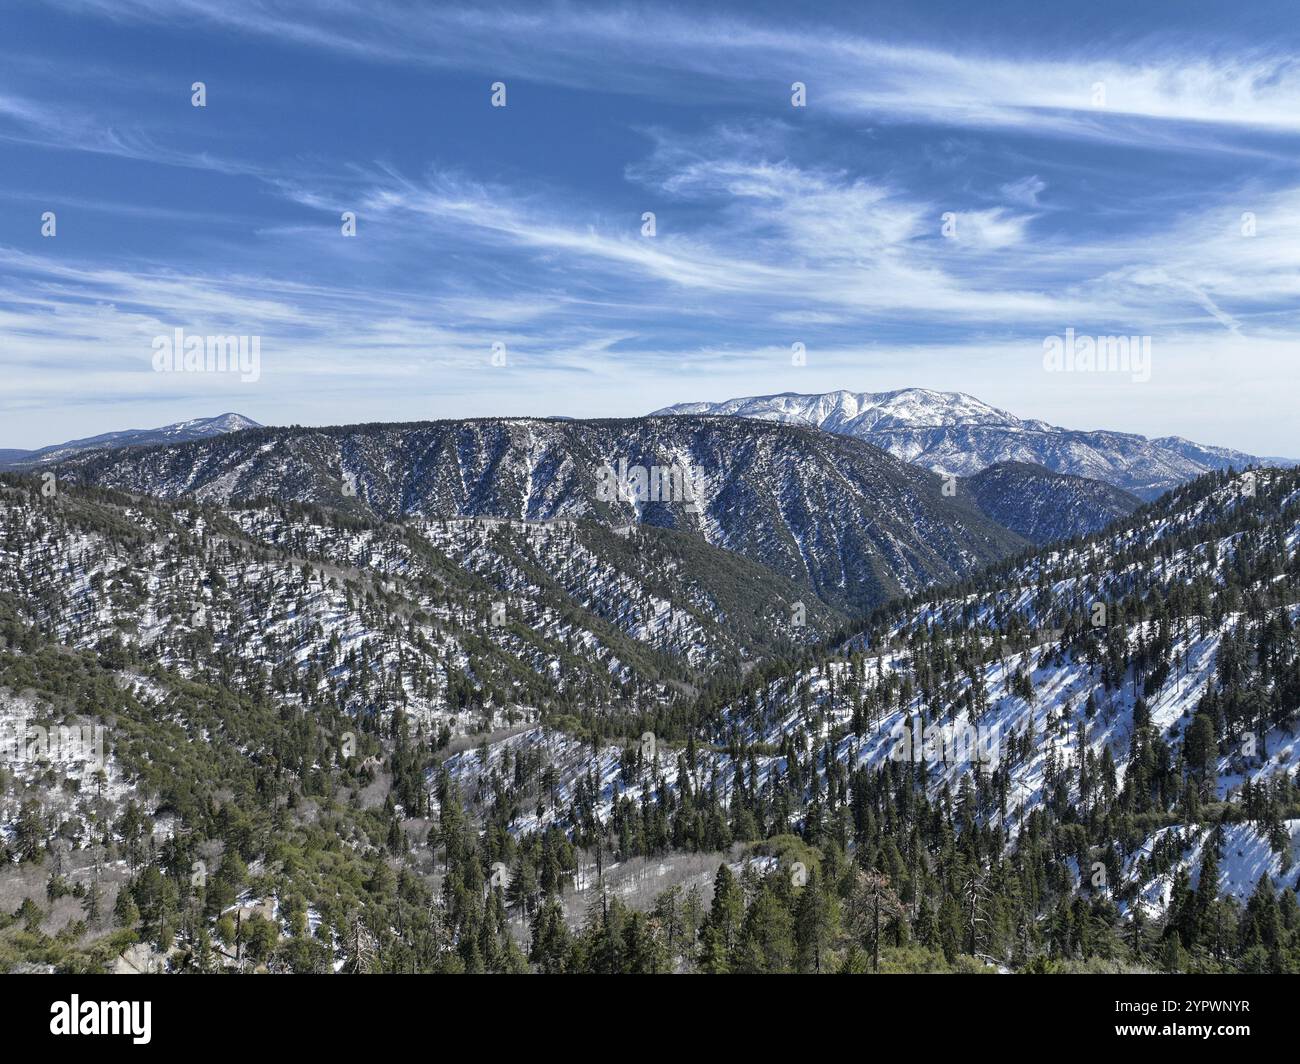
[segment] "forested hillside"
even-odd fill
[[[8,967],[432,971],[935,971],[1154,970],[1293,971],[1300,967],[1298,713],[1300,705],[1300,474],[1261,471],[1206,476],[1099,533],[1006,561],[960,584],[890,604],[855,629],[769,572],[681,532],[572,522],[381,520],[309,506],[253,501],[237,507],[154,502],[91,488],[42,495],[40,480],[11,478],[0,489],[4,716],[47,727],[102,723],[107,741],[103,764],[22,758],[3,780],[0,962]]]

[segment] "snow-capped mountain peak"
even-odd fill
[[[227,412],[210,418],[197,418],[184,421],[155,430],[160,435],[176,436],[189,438],[200,432],[204,436],[239,431],[250,428],[261,427],[259,423],[243,415],[231,412]]]
[[[145,446],[193,441],[261,427],[259,423],[241,414],[228,412],[209,418],[196,418],[151,429],[132,429],[117,431],[49,446],[34,451],[16,450],[0,452],[0,470],[11,468],[29,468],[65,460],[78,453],[113,448]]]
[[[1038,464],[1055,472],[1101,480],[1149,500],[1206,472],[1257,465],[1291,465],[1288,459],[1262,458],[1227,448],[1200,445],[1176,436],[1152,439],[1128,432],[1071,430],[1032,419],[1022,419],[966,393],[910,388],[878,393],[857,393],[843,390],[809,395],[790,393],[739,398],[716,403],[680,403],[655,412],[664,415],[725,415],[798,423],[829,432],[861,438],[905,460],[944,474],[970,476],[1001,462]]]
[[[701,402],[677,404],[655,412],[662,415],[700,414],[742,416],[799,423],[851,435],[860,435],[863,429],[908,426],[922,427],[965,424],[1021,425],[1025,423],[1011,414],[964,393],[908,388],[888,392],[874,393],[840,390],[819,394],[784,393],[734,399],[718,403]]]

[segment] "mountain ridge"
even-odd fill
[[[1056,472],[1104,481],[1149,501],[1173,487],[1207,472],[1257,465],[1295,465],[1292,459],[1258,456],[1232,449],[1199,444],[1174,435],[1152,439],[1131,432],[1067,429],[1034,419],[1024,419],[964,393],[908,388],[884,392],[783,393],[711,402],[680,403],[655,411],[654,416],[736,416],[803,424],[825,431],[864,439],[903,459],[941,473],[968,476],[999,462],[1028,462]]]
[[[56,471],[84,482],[169,499],[185,496],[216,503],[264,498],[293,500],[376,517],[486,517],[545,521],[560,518],[590,518],[613,527],[646,524],[689,531],[804,584],[835,608],[857,610],[1023,549],[1029,542],[989,518],[965,495],[946,497],[941,478],[902,462],[867,443],[799,427],[735,419],[638,418],[580,421],[512,418],[304,428],[263,428],[174,445],[74,455]],[[621,461],[632,467],[693,470],[698,500],[600,498],[600,471]]]
[[[65,460],[73,455],[89,451],[127,447],[148,446],[206,438],[211,436],[263,427],[258,422],[238,413],[227,412],[208,418],[195,418],[150,429],[134,429],[120,430],[65,442],[36,449],[0,449],[0,470],[25,469],[40,465],[46,465]]]

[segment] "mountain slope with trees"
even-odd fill
[[[651,972],[1189,970],[1286,972],[1300,969],[1297,844],[1300,833],[1300,473],[1262,470],[1205,476],[1101,532],[1013,556],[951,585],[886,604],[855,632],[809,604],[806,631],[785,619],[793,584],[774,596],[767,571],[673,530],[418,517],[396,522],[295,504],[160,502],[87,487],[42,494],[40,478],[3,483],[0,703],[5,713],[49,724],[96,719],[109,727],[108,762],[96,769],[21,758],[2,783],[5,852],[0,889],[16,899],[0,927],[0,965],[88,970],[128,961],[178,970]]]

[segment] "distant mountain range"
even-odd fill
[[[1013,462],[1039,465],[1056,472],[1100,480],[1150,500],[1206,472],[1256,465],[1296,465],[1294,460],[1256,456],[1230,449],[1200,445],[1176,436],[1151,439],[1132,433],[1064,429],[1042,421],[1022,419],[967,394],[911,388],[883,393],[857,393],[843,390],[809,395],[786,393],[710,402],[680,403],[655,412],[659,415],[726,415],[798,424],[865,440],[904,460],[945,474],[972,475],[996,463]]]
[[[907,462],[941,473],[969,477],[996,465],[1036,466],[1051,472],[1103,482],[1148,502],[1203,473],[1256,466],[1295,466],[1297,459],[1254,455],[1234,449],[1199,444],[1176,435],[1157,438],[1106,430],[1076,430],[1018,417],[964,393],[910,388],[878,393],[835,391],[818,394],[785,393],[712,402],[679,403],[654,412],[654,416],[730,416],[794,424],[864,440]],[[0,448],[0,470],[30,469],[61,462],[84,452],[189,442],[263,426],[252,419],[234,412],[154,428],[118,431],[32,450]],[[1067,520],[1046,525],[1057,535],[1097,530],[1096,520],[1074,529]],[[1103,509],[1107,520],[1128,511],[1118,496],[1111,496]],[[578,419],[557,415],[543,420],[571,423]],[[1045,542],[1039,534],[1028,536],[1035,543]]]
[[[225,413],[214,417],[189,420],[153,429],[135,429],[119,431],[53,445],[36,450],[0,449],[0,470],[13,469],[25,469],[57,463],[82,452],[116,448],[148,446],[201,439],[260,426],[256,421],[236,413]]]

